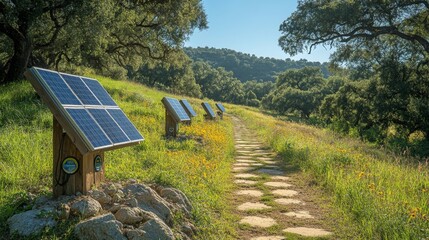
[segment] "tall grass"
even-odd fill
[[[230,187],[230,171],[233,153],[232,124],[228,116],[222,121],[205,123],[199,99],[188,99],[198,114],[191,126],[181,126],[179,139],[165,139],[164,134],[164,109],[160,99],[168,94],[145,87],[141,85],[124,81],[117,81],[97,76],[92,76],[101,82],[146,139],[141,145],[105,152],[106,178],[115,181],[124,181],[131,178],[147,183],[160,184],[179,188],[188,195],[194,206],[193,217],[196,225],[200,230],[197,239],[228,239],[233,234],[226,204],[222,199]],[[50,194],[52,171],[52,114],[39,99],[29,82],[24,81],[0,87],[0,232],[7,230],[5,222],[7,218],[25,208],[27,192],[42,195]],[[72,238],[72,232],[60,233],[53,231],[42,234],[41,238],[47,239],[58,238]]]
[[[238,114],[283,157],[286,161],[298,164],[302,170],[312,175],[317,182],[321,186],[335,198],[335,206],[345,213],[344,218],[352,219],[356,225],[359,233],[355,238],[368,239],[429,239],[429,173],[427,162],[418,164],[412,159],[399,157],[367,145],[359,141],[337,136],[330,131],[300,124],[283,121],[252,111],[248,111],[241,108],[234,108],[234,112]]]

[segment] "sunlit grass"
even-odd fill
[[[190,126],[180,125],[179,139],[165,139],[164,125],[165,111],[161,101],[162,97],[167,96],[183,98],[148,88],[138,84],[124,81],[117,81],[96,76],[92,76],[100,81],[139,130],[145,138],[144,142],[138,145],[106,152],[105,157],[107,179],[117,181],[125,181],[131,178],[147,183],[155,183],[178,188],[187,194],[194,206],[193,219],[199,230],[197,239],[228,239],[233,234],[227,205],[222,199],[230,188],[230,170],[233,156],[232,121],[227,117],[222,121],[206,122],[203,118],[203,111],[200,106],[201,99],[188,99],[195,109],[198,115]],[[52,181],[52,115],[45,105],[41,103],[36,93],[28,82],[19,82],[0,87],[0,232],[7,230],[5,222],[12,214],[24,210],[22,207],[27,191],[40,195],[49,195]],[[72,232],[68,229],[69,233],[47,232],[40,238],[51,239],[72,237]]]
[[[351,219],[358,229],[358,234],[355,238],[368,239],[425,239],[429,237],[429,172],[427,163],[415,164],[413,159],[402,158],[377,149],[355,140],[340,137],[330,131],[300,124],[282,121],[253,111],[246,111],[241,108],[229,106],[233,111],[241,116],[251,127],[257,133],[289,162],[299,165],[304,172],[312,176],[320,186],[335,198],[335,206],[345,213],[344,218]]]

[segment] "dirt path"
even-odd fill
[[[233,116],[236,153],[236,160],[233,169],[236,187],[232,201],[235,208],[235,213],[240,217],[238,234],[240,239],[265,240],[275,240],[286,239],[285,237],[322,237],[331,238],[335,236],[329,231],[322,228],[330,225],[324,208],[320,206],[322,201],[315,196],[311,186],[303,180],[299,170],[289,165],[257,139],[256,135],[249,130],[240,119]]]

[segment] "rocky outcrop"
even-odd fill
[[[111,183],[103,185],[100,189],[89,191],[87,196],[67,196],[59,198],[55,201],[44,197],[37,199],[32,210],[15,215],[8,220],[11,233],[16,233],[23,236],[38,235],[44,228],[56,226],[57,222],[73,218],[82,220],[75,227],[74,232],[76,237],[81,240],[94,239],[131,239],[135,240],[146,239],[163,239],[168,240],[175,239],[177,235],[179,239],[189,239],[196,231],[195,227],[185,217],[181,217],[181,222],[175,223],[176,227],[174,231],[170,228],[173,224],[173,214],[179,211],[181,216],[189,216],[192,209],[192,205],[184,193],[177,189],[158,186],[152,188],[144,184],[139,184],[134,180],[126,184]]]

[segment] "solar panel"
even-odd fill
[[[183,108],[187,111],[188,115],[194,117],[198,115],[196,113],[190,104],[186,99],[182,99],[181,101],[180,99],[180,102]]]
[[[91,114],[107,135],[111,140],[112,142],[117,144],[130,141],[129,140],[128,138],[122,130],[114,120],[105,109],[89,109],[90,114]]]
[[[189,121],[191,120],[185,110],[177,99],[166,97],[165,96],[162,100],[163,104],[168,108],[173,115],[176,120],[181,122],[184,121]]]
[[[77,76],[75,76],[67,74],[61,74],[62,77],[81,101],[83,104],[88,105],[101,105],[101,104],[97,99],[91,92],[84,82],[83,83],[82,79]]]
[[[117,105],[106,90],[104,89],[100,83],[96,80],[83,77],[82,78],[83,80],[88,87],[103,105],[110,106],[117,106]]]
[[[225,112],[225,110],[224,106],[220,103],[217,103],[215,104],[218,109],[223,112]]]
[[[40,75],[44,80],[44,82],[50,90],[54,96],[58,99],[61,104],[68,105],[79,105],[81,104],[78,99],[72,92],[71,90],[57,72],[55,72],[43,69],[38,69],[38,72]]]
[[[142,136],[131,122],[122,111],[121,109],[108,109],[109,114],[113,117],[113,118],[121,127],[123,131],[124,131],[131,141],[142,140],[143,140],[143,136]]]
[[[49,103],[48,105],[55,116],[60,122],[63,128],[70,133],[86,147],[80,146],[82,153],[99,149],[116,147],[118,145],[129,144],[145,140],[140,133],[97,80],[48,70],[39,68],[32,68],[28,71],[31,75],[26,74],[45,101]]]
[[[216,115],[213,110],[209,104],[210,103],[204,102],[201,104],[208,115],[210,115],[210,117],[215,118],[216,116]]]
[[[70,115],[80,129],[87,137],[91,144],[96,148],[103,147],[112,146],[112,143],[90,115],[86,109],[75,109],[71,108],[66,110]]]

